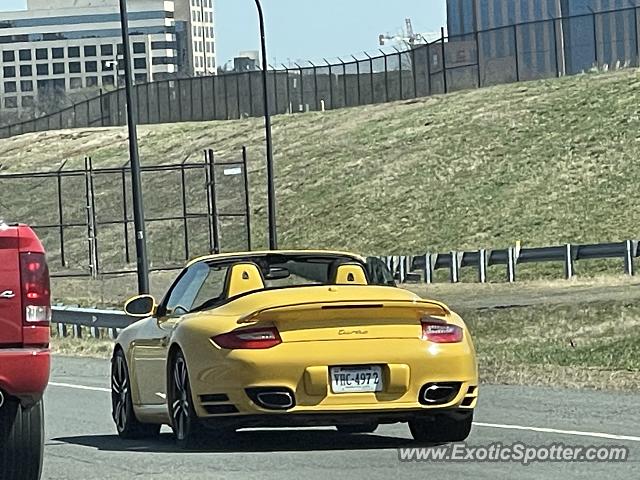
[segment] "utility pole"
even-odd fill
[[[149,294],[149,269],[148,264],[142,191],[141,172],[137,135],[137,112],[135,103],[133,99],[133,84],[131,60],[131,48],[129,36],[127,7],[126,0],[119,0],[123,46],[124,69],[125,75],[125,86],[127,109],[127,119],[129,139],[129,148],[131,171],[132,194],[137,262],[138,288],[139,294]]]
[[[268,208],[269,230],[269,250],[277,250],[278,246],[277,237],[276,212],[276,199],[274,179],[274,172],[273,149],[271,118],[268,94],[268,66],[266,42],[264,18],[263,12],[260,0],[255,0],[258,11],[260,26],[262,57],[262,72],[265,126],[266,136],[267,177],[268,187]]]

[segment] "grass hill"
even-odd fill
[[[567,242],[602,242],[638,238],[640,218],[638,199],[640,144],[640,75],[636,69],[501,86],[391,104],[274,118],[274,131],[280,241],[283,247],[341,248],[366,253],[406,253],[504,247],[519,240],[525,245],[546,245]],[[415,286],[422,294],[447,301],[465,316],[476,338],[483,380],[501,383],[536,383],[636,390],[640,386],[638,344],[639,311],[633,303],[638,294],[638,280],[606,277],[589,286],[575,281],[533,285],[457,285]],[[239,121],[147,126],[139,129],[143,164],[176,163],[188,158],[198,161],[202,148],[213,147],[223,157],[237,156],[241,145],[249,147],[255,246],[266,245],[263,131],[259,118]],[[0,173],[55,169],[66,159],[66,169],[82,167],[83,155],[92,155],[96,167],[119,166],[127,161],[126,131],[122,127],[38,133],[0,141]],[[19,181],[0,180],[0,216],[37,223],[56,223],[56,184],[38,179]],[[57,280],[53,286],[57,299],[89,305],[116,305],[134,290],[135,280],[132,276],[101,281]],[[165,175],[145,176],[145,200],[148,217],[179,211],[179,184]],[[148,227],[152,262],[179,260],[183,249],[180,229],[151,223]],[[101,219],[117,218],[121,203],[120,182],[102,178],[96,180],[98,209]],[[122,233],[119,227],[102,227],[99,233],[101,260],[115,266],[122,258]],[[66,186],[65,217],[82,223],[85,218],[82,177]],[[86,230],[81,227],[67,232],[67,253],[72,263],[86,261]],[[204,210],[205,195],[195,187],[187,193],[191,208]],[[193,254],[206,251],[206,228],[199,228],[193,240]],[[52,263],[59,262],[55,231],[45,237]],[[152,291],[160,293],[174,274],[153,276]]]
[[[338,248],[374,254],[403,253],[503,247],[520,240],[524,245],[545,245],[566,242],[605,242],[637,237],[640,212],[637,199],[640,174],[635,162],[640,156],[640,74],[636,69],[500,86],[422,99],[328,112],[275,117],[274,134],[278,203],[278,227],[282,247]],[[249,148],[251,193],[256,246],[266,245],[263,131],[260,118],[234,121],[147,126],[139,128],[143,164],[179,162],[189,157],[197,161],[203,148],[212,147],[223,156],[237,155],[242,144]],[[121,165],[127,161],[126,129],[108,128],[34,133],[0,141],[1,173],[56,169],[66,159],[66,169],[81,166],[84,154],[92,156],[96,167]],[[43,212],[55,212],[55,182],[20,183],[4,180],[0,194],[2,212],[13,219],[42,222]],[[149,216],[178,207],[179,183],[158,177],[145,185],[145,200]],[[180,258],[181,241],[171,228],[150,227],[152,259]],[[107,181],[97,184],[100,211],[107,216],[120,196],[120,183]],[[120,227],[101,229],[102,255],[121,258]],[[83,228],[68,237],[82,259],[87,244]],[[80,207],[68,216],[82,220],[83,192],[79,182],[74,201]],[[204,209],[205,198],[197,193],[189,200]],[[206,231],[198,233],[204,250]]]

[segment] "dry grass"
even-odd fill
[[[640,386],[640,307],[638,303],[638,285],[629,280],[615,279],[610,286],[599,279],[592,282],[539,282],[514,285],[436,285],[440,295],[429,295],[441,299],[446,296],[449,303],[465,318],[472,332],[478,352],[482,382],[496,384],[552,385],[573,388],[590,388],[614,390],[637,390]],[[53,347],[57,354],[106,358],[111,354],[112,342],[106,340],[53,338]],[[505,299],[513,301],[517,290],[524,305],[506,307],[500,303]],[[548,296],[555,292],[549,301]]]
[[[640,152],[636,134],[640,116],[636,99],[640,82],[636,69],[501,86],[405,102],[275,118],[274,129],[280,240],[285,247],[339,248],[374,254],[404,253],[505,247],[520,240],[523,246],[633,239],[640,216],[635,204],[638,175],[633,165]],[[224,157],[237,156],[242,145],[249,146],[255,246],[266,245],[263,134],[261,119],[235,121],[147,126],[140,129],[141,152],[144,164],[179,162],[186,158],[199,159],[201,148],[212,146]],[[37,133],[0,141],[3,172],[52,169],[68,159],[68,168],[80,167],[85,153],[92,156],[96,166],[122,165],[127,159],[126,134],[122,127]],[[38,202],[26,201],[24,189],[6,181],[0,199],[4,211],[21,220],[44,222],[46,213],[55,212],[54,182],[29,189],[38,192]],[[178,183],[159,177],[148,181],[144,197],[150,215],[178,208]],[[175,228],[166,226],[150,231],[152,260],[180,259],[181,239]],[[103,256],[113,260],[122,258],[122,233],[116,226],[99,231]],[[104,181],[100,186],[100,215],[110,217],[109,207],[119,211],[119,183]],[[69,249],[83,253],[87,244],[81,231],[69,236]],[[194,234],[194,253],[206,250],[206,228]],[[55,235],[50,235],[51,257],[56,260]],[[82,205],[80,186],[76,203]]]
[[[64,356],[97,358],[106,359],[110,358],[113,351],[114,342],[109,340],[89,338],[84,339],[68,338],[62,338],[55,336],[51,340],[51,345],[52,351],[56,354]]]
[[[637,201],[640,111],[637,101],[640,79],[637,69],[502,86],[407,102],[275,118],[274,131],[280,238],[282,247],[347,249],[367,254],[401,254],[502,247],[521,241],[523,246],[617,241],[636,237],[640,216]],[[637,284],[622,278],[569,283],[517,284],[513,286],[432,286],[420,293],[443,299],[462,310],[475,331],[485,380],[504,382],[552,382],[556,384],[625,388],[637,385],[640,337],[636,320]],[[240,121],[148,126],[140,129],[141,154],[145,164],[171,163],[198,158],[201,148],[214,147],[222,157],[235,156],[243,144],[249,146],[254,243],[258,247],[266,245],[265,182],[262,123],[258,118]],[[68,168],[81,167],[83,155],[92,155],[96,167],[122,165],[127,159],[126,134],[122,127],[32,134],[0,141],[1,172],[49,170],[68,160]],[[50,223],[55,207],[55,184],[3,182],[0,205],[4,214],[25,222]],[[131,276],[98,282],[55,280],[54,296],[69,303],[119,305],[135,287]],[[158,175],[145,184],[145,200],[149,216],[178,209],[178,183]],[[149,228],[151,257],[154,262],[181,261],[182,241],[178,228],[166,226]],[[116,227],[100,229],[101,254],[112,264],[122,257],[122,233]],[[99,186],[100,216],[111,217],[119,208],[119,183],[106,181]],[[68,253],[78,265],[84,260],[87,233],[82,229],[68,234]],[[519,269],[519,279],[529,279],[547,275],[561,277],[561,266]],[[579,275],[623,270],[619,262],[595,262],[593,268],[578,264]],[[82,221],[82,186],[68,195],[76,216]],[[194,233],[194,253],[207,250],[206,228]],[[53,264],[59,258],[55,236],[44,236]],[[194,190],[189,197],[196,207],[204,205],[204,198]],[[528,307],[490,310],[490,306],[519,304]],[[155,282],[156,294],[168,283],[168,276]],[[490,279],[504,278],[503,270],[490,270]],[[624,337],[616,329],[624,324]],[[474,272],[463,272],[466,281]]]

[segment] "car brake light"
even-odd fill
[[[422,339],[437,343],[458,343],[462,341],[463,337],[463,329],[459,326],[447,323],[444,321],[432,318],[422,319]]]
[[[216,336],[211,339],[222,348],[231,350],[236,349],[269,349],[283,342],[282,341],[278,331],[274,326],[269,328],[262,328],[238,330]]]
[[[24,323],[31,326],[42,325],[49,325],[51,319],[49,271],[44,253],[36,253],[26,252],[20,254],[20,265],[22,302],[24,310]]]

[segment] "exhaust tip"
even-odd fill
[[[292,391],[286,388],[251,388],[246,390],[247,394],[255,404],[262,408],[273,410],[287,410],[293,408],[295,405],[295,397]]]
[[[4,405],[5,399],[3,392],[0,389],[0,408]]]
[[[428,383],[423,386],[419,395],[420,404],[428,405],[442,405],[451,402],[458,394],[461,386],[461,382],[440,382],[438,383]]]

